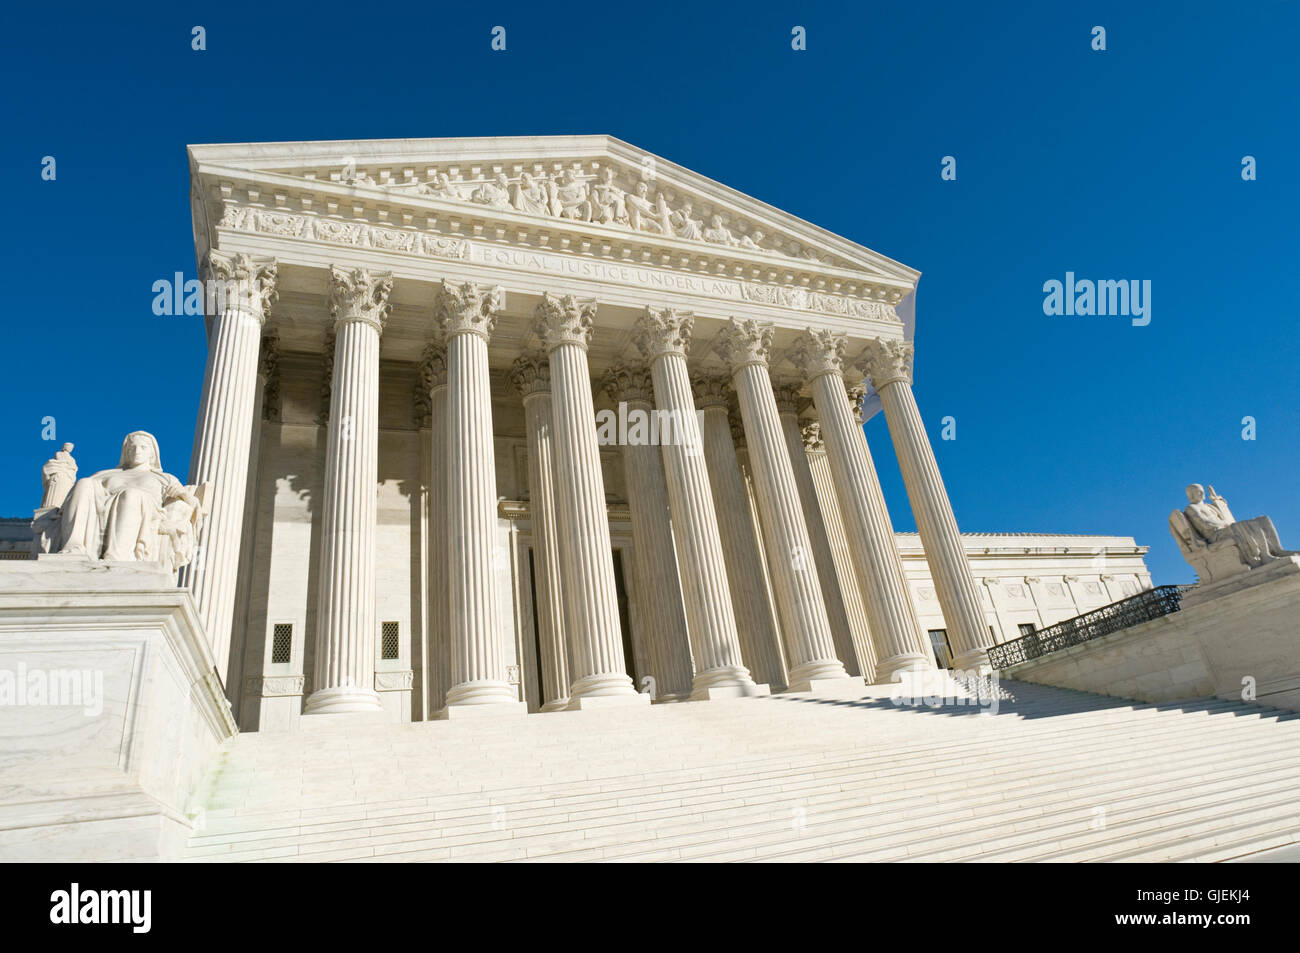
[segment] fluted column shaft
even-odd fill
[[[225,307],[211,319],[208,337],[208,355],[190,471],[191,485],[207,484],[207,512],[197,558],[182,570],[181,585],[190,589],[221,679],[227,679],[240,556],[257,390],[261,330],[274,293],[277,266],[271,259],[254,259],[244,255],[225,256],[213,251],[206,262],[207,281],[225,282]]]
[[[641,700],[626,670],[601,465],[586,348],[594,327],[595,303],[544,295],[537,311],[535,328],[549,356],[554,424],[557,519],[561,552],[563,597],[569,645],[570,695],[579,709],[584,698]]]
[[[429,623],[427,631],[430,678],[426,687],[428,712],[431,716],[445,708],[447,694],[452,684],[451,638],[450,634],[448,496],[448,385],[446,350],[439,345],[427,349],[422,367],[423,383],[429,393],[429,500],[428,587]]]
[[[733,321],[720,335],[716,348],[732,370],[732,382],[737,395],[759,508],[765,529],[770,533],[769,562],[790,667],[789,682],[792,690],[807,690],[815,679],[846,679],[847,672],[837,657],[789,453],[784,438],[767,365],[773,330],[752,321]]]
[[[876,681],[876,655],[870,634],[862,592],[848,542],[827,456],[820,437],[820,424],[813,422],[806,426],[815,429],[815,435],[805,430],[805,448],[820,510],[832,553],[839,589],[848,618],[854,646],[863,667],[862,675],[868,683]],[[815,446],[809,446],[808,437],[813,435]]]
[[[555,500],[554,443],[553,437],[554,421],[549,379],[549,367],[543,355],[520,357],[512,373],[512,381],[523,398],[528,454],[529,508],[532,529],[535,607],[540,645],[540,664],[544,697],[541,711],[562,711],[568,706],[570,681],[564,634],[564,611],[560,580],[560,555]]]
[[[497,514],[497,498],[488,355],[488,341],[495,319],[495,303],[484,290],[470,285],[452,287],[444,283],[438,293],[437,308],[446,342],[447,378],[446,434],[447,444],[447,535],[442,544],[447,547],[451,684],[446,696],[447,709],[461,706],[517,703],[517,693],[505,677],[493,559]]]
[[[866,353],[867,370],[879,394],[913,513],[954,653],[954,669],[977,669],[988,666],[987,650],[992,641],[978,591],[973,578],[952,507],[912,391],[910,380],[912,346],[901,342],[874,342]]]
[[[669,513],[668,494],[660,448],[646,440],[625,440],[621,446],[636,556],[636,582],[653,669],[655,699],[661,700],[689,696],[692,689],[693,671],[688,632]],[[606,387],[615,398],[625,402],[629,420],[636,414],[648,422],[652,409],[652,384],[645,368],[619,368],[606,379]]]
[[[864,592],[871,635],[875,643],[877,658],[876,681],[890,681],[895,672],[932,668],[928,654],[924,652],[919,623],[907,586],[883,495],[861,428],[853,417],[845,391],[841,367],[843,340],[827,332],[807,332],[792,355],[811,377],[810,386],[857,570]]]
[[[650,366],[657,410],[666,411],[672,426],[672,439],[662,445],[662,450],[688,626],[696,672],[692,697],[699,699],[760,693],[742,659],[717,518],[706,467],[685,356],[693,321],[689,315],[647,309],[638,326],[637,343]]]
[[[779,409],[781,426],[807,528],[813,559],[821,587],[836,653],[850,675],[857,676],[864,674],[867,668],[866,662],[859,657],[852,633],[844,598],[842,594],[827,531],[819,505],[814,483],[796,411]]]
[[[327,430],[314,689],[305,706],[305,715],[379,710],[381,706],[374,688],[376,610],[375,549],[377,512],[378,402],[379,344],[392,278],[361,271],[345,272],[335,269],[332,275],[332,308],[336,322],[330,407]]]
[[[713,389],[711,380],[697,379],[696,388],[700,406],[700,421],[705,459],[716,512],[743,660],[755,679],[776,689],[784,688],[788,681],[778,644],[778,633],[769,610],[756,526],[751,516],[748,496],[732,437],[727,407],[720,392],[705,396],[703,388]]]

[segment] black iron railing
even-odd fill
[[[989,651],[990,664],[997,669],[1001,669],[1104,636],[1180,610],[1182,596],[1192,585],[1166,585],[1151,589],[1008,642],[993,646]]]

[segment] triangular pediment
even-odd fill
[[[892,305],[913,288],[920,273],[871,250],[661,158],[608,136],[548,136],[205,145],[189,147],[197,195],[207,195],[209,186],[228,196],[242,185],[248,204],[273,211],[314,192],[306,201],[319,212],[371,217],[396,228],[423,221],[429,211],[461,218],[456,227],[503,241],[541,229],[555,234],[555,242],[576,248],[637,244],[642,258],[686,255],[713,259],[716,274],[752,274],[806,288],[845,291]],[[238,203],[196,210],[196,225],[227,221]]]

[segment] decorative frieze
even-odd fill
[[[376,672],[374,678],[374,687],[376,692],[399,691],[408,691],[412,689],[413,681],[413,671],[408,669],[403,671]]]

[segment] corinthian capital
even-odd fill
[[[701,410],[713,407],[729,408],[732,395],[732,390],[729,380],[724,376],[698,373],[691,376],[691,384],[697,409]]]
[[[526,401],[532,395],[550,393],[551,383],[549,359],[544,353],[533,351],[521,355],[516,359],[508,376],[509,383],[515,392]]]
[[[767,365],[773,336],[772,326],[751,320],[738,320],[733,317],[717,336],[713,349],[727,365],[732,373],[747,365]]]
[[[574,344],[586,350],[592,337],[597,306],[595,300],[580,300],[571,295],[560,297],[545,292],[535,310],[534,331],[542,342],[543,348],[547,353],[562,345]]]
[[[912,377],[912,367],[914,348],[912,344],[901,340],[883,340],[877,339],[869,342],[858,360],[875,389],[879,391],[889,384],[900,381],[910,385]]]
[[[275,259],[250,256],[243,253],[228,255],[210,249],[205,261],[205,282],[218,284],[215,292],[205,295],[206,300],[215,300],[217,306],[229,310],[236,310],[254,317],[261,323],[268,317],[271,305],[276,298],[277,266]]]
[[[826,448],[820,431],[820,423],[815,420],[804,425],[801,429],[803,444],[806,452],[822,452]]]
[[[787,358],[811,380],[826,374],[842,375],[845,346],[844,335],[825,329],[809,329],[799,336],[786,354]]]
[[[773,383],[773,392],[777,408],[779,413],[791,413],[797,416],[805,399],[800,396],[801,382],[784,380]]]
[[[860,427],[865,423],[865,416],[863,410],[863,403],[866,393],[866,387],[861,383],[845,382],[846,395],[856,421]]]
[[[376,273],[363,268],[347,269],[331,266],[331,314],[337,324],[354,321],[364,322],[382,332],[389,309],[389,297],[393,283],[392,273]]]
[[[490,338],[495,325],[497,314],[504,306],[504,289],[499,287],[491,288],[467,282],[459,285],[450,284],[444,279],[437,289],[435,300],[435,317],[445,338],[464,333],[475,333],[486,341]]]
[[[634,342],[644,358],[650,363],[663,354],[677,354],[684,357],[689,349],[694,317],[690,312],[676,311],[672,309],[654,309],[647,307],[637,322],[634,332]]]
[[[653,405],[655,400],[652,377],[648,367],[642,364],[616,366],[610,369],[601,380],[600,387],[608,393],[613,400],[623,402],[643,402]]]

